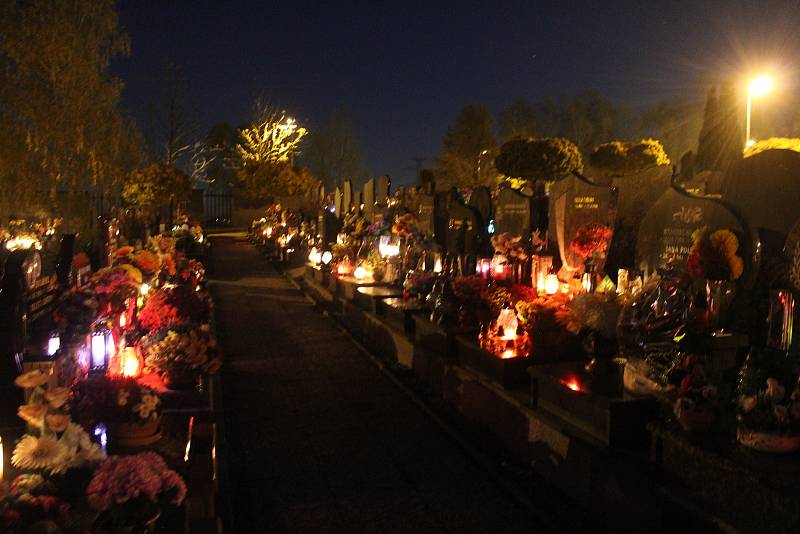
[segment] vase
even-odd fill
[[[726,326],[727,322],[728,309],[733,292],[726,280],[708,280],[706,284],[706,292],[708,323],[708,327],[712,333],[720,331]]]
[[[160,424],[160,417],[155,420],[147,422],[143,424],[131,423],[115,423],[109,422],[107,425],[108,434],[111,441],[112,445],[126,448],[135,447],[141,447],[150,445],[161,439]]]
[[[181,367],[183,368],[171,368],[163,375],[164,381],[167,387],[174,390],[192,390],[197,388],[198,378],[199,373],[195,369]]]

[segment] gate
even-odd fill
[[[232,218],[233,198],[231,192],[226,192],[212,191],[206,190],[203,198],[204,224],[205,227],[226,227],[231,225]]]

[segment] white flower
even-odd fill
[[[42,469],[55,473],[60,472],[63,468],[67,451],[61,442],[53,437],[48,435],[37,437],[27,434],[19,441],[15,448],[12,457],[12,464],[16,467],[26,470],[33,469]]]
[[[781,386],[777,379],[771,378],[767,378],[767,386],[766,397],[774,403],[778,403],[782,401],[785,395],[785,388]]]

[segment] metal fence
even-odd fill
[[[225,227],[230,226],[232,221],[233,199],[231,192],[205,191],[203,198],[204,226],[209,227]]]

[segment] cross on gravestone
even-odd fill
[[[341,191],[337,185],[335,190],[334,197],[334,212],[337,217],[342,218],[342,202],[343,200]]]
[[[342,209],[343,213],[344,212],[350,211],[353,199],[352,194],[352,185],[350,180],[345,180],[343,186]]]
[[[375,184],[374,179],[371,178],[364,184],[362,201],[363,205],[363,215],[368,223],[372,222],[375,205]]]
[[[423,235],[427,237],[434,235],[434,221],[435,199],[433,195],[422,193],[417,195],[418,203],[417,215],[418,219],[418,228]]]
[[[618,191],[614,187],[596,184],[577,174],[573,174],[555,183],[550,189],[549,214],[549,228],[551,236],[556,236],[562,262],[565,268],[571,271],[580,271],[587,259],[572,247],[573,243],[595,225],[612,229],[616,214]],[[595,259],[594,267],[598,272],[602,271],[605,260],[605,254],[600,254]],[[610,239],[605,244],[606,252],[610,243]]]
[[[390,189],[391,180],[388,176],[384,175],[379,177],[375,186],[375,201],[378,205],[383,206],[387,205]]]
[[[498,193],[495,211],[495,234],[507,233],[513,236],[529,237],[532,231],[532,199],[510,188],[504,188]]]
[[[692,233],[703,227],[707,227],[711,230],[728,229],[735,233],[739,240],[738,254],[743,258],[745,271],[744,280],[747,286],[754,280],[758,261],[758,238],[753,234],[744,220],[738,215],[733,207],[716,198],[693,195],[674,185],[664,192],[645,215],[641,223],[637,240],[636,257],[640,267],[646,274],[652,273],[657,269],[665,266],[669,262],[679,269],[685,268],[687,260],[693,248]]]
[[[481,218],[481,223],[483,227],[487,227],[492,214],[492,206],[491,191],[486,187],[478,187],[471,193],[468,205],[474,208],[479,214]]]

